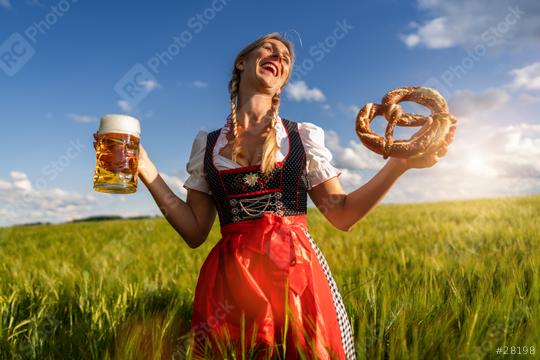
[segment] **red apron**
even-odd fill
[[[274,213],[265,213],[261,218],[227,224],[221,227],[222,237],[209,254],[202,266],[196,288],[192,320],[192,334],[194,338],[194,358],[204,358],[202,349],[206,340],[217,356],[225,356],[218,345],[229,339],[238,358],[242,358],[242,336],[244,340],[244,350],[247,355],[251,347],[262,347],[261,357],[282,355],[286,346],[286,359],[345,359],[336,313],[329,284],[310,242],[305,215],[281,216]]]

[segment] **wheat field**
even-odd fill
[[[497,347],[526,359],[539,357],[540,332],[540,195],[416,204],[381,204],[346,233],[334,229],[316,209],[309,209],[308,216],[310,232],[326,257],[344,300],[354,333],[356,351],[359,359],[471,359],[500,358]],[[0,229],[0,359],[181,359],[189,357],[190,349],[185,340],[190,325],[192,301],[199,270],[209,251],[220,238],[217,220],[207,241],[198,249],[190,249],[162,217],[133,220],[117,220],[17,227]]]

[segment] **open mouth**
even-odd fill
[[[274,77],[277,77],[279,73],[279,71],[278,66],[271,62],[264,62],[266,63],[262,63],[261,66],[263,69],[272,73]]]

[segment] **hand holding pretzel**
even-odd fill
[[[371,150],[386,158],[390,157],[406,159],[407,167],[428,167],[433,165],[438,159],[446,154],[449,144],[453,141],[457,120],[448,110],[447,102],[439,92],[432,88],[414,86],[416,87],[405,87],[393,89],[384,96],[380,104],[368,103],[359,111],[356,121],[356,132],[363,144]],[[413,101],[425,106],[431,110],[431,114],[427,117],[418,114],[404,113],[401,107],[398,103],[404,101]],[[396,125],[403,126],[417,126],[424,125],[408,140],[394,140],[393,131]],[[370,125],[374,118],[382,114],[388,122],[384,138],[372,131]]]
[[[452,133],[447,141],[443,144],[435,151],[428,153],[424,153],[418,156],[410,158],[393,158],[390,160],[400,161],[404,165],[405,169],[416,168],[426,168],[431,167],[437,163],[441,157],[445,156],[448,150],[448,146],[453,140],[454,135],[455,131],[455,124],[449,128]],[[427,127],[431,126],[431,119],[427,122],[424,125],[414,136],[423,132]]]

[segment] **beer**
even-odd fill
[[[101,120],[96,142],[96,165],[94,175],[94,190],[99,192],[123,194],[136,192],[137,188],[139,144],[140,138],[140,125],[138,120],[129,116],[112,114],[103,116]]]

